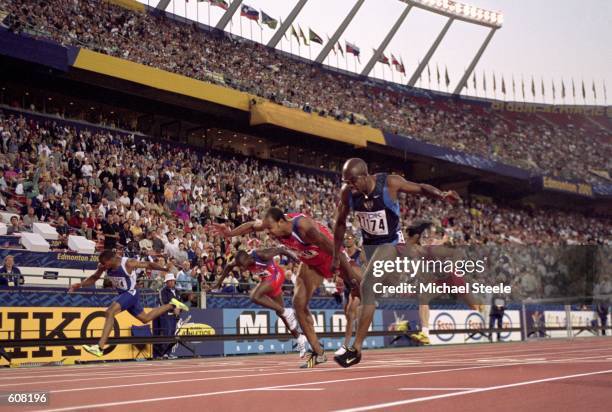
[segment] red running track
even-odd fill
[[[584,338],[580,339],[494,344],[376,350],[365,352],[362,363],[349,369],[339,368],[330,357],[327,363],[310,370],[297,369],[299,362],[296,355],[270,355],[169,361],[116,363],[33,369],[8,369],[0,372],[0,388],[5,393],[12,391],[49,391],[50,403],[38,406],[0,407],[2,411],[29,410],[62,411],[80,410],[145,411],[203,410],[210,411],[315,411],[418,410],[439,411],[517,410],[560,411],[570,410],[609,411],[612,403],[612,341],[608,338]]]

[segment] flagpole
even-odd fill
[[[239,18],[240,24],[240,37],[243,37],[242,26],[242,17]]]
[[[207,1],[208,21],[209,31],[210,29],[210,3],[208,2]]]
[[[249,19],[250,25],[250,40],[253,40],[252,28],[253,20]]]
[[[260,25],[260,41],[263,45],[263,25]]]

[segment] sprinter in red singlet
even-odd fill
[[[326,362],[327,358],[317,338],[308,305],[311,298],[316,289],[321,285],[323,278],[332,278],[333,236],[328,228],[305,215],[298,213],[286,214],[278,208],[271,208],[266,211],[263,221],[253,221],[245,223],[232,230],[221,224],[212,224],[213,230],[217,233],[227,238],[244,235],[255,232],[265,231],[279,242],[297,253],[301,263],[298,273],[293,299],[293,306],[299,323],[311,347],[311,351],[306,356],[306,362],[300,367],[305,368],[312,368],[318,364]],[[353,269],[345,253],[339,259],[339,271],[348,288],[359,290],[360,276]]]

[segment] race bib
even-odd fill
[[[371,235],[380,236],[389,234],[389,230],[385,210],[374,212],[356,212],[356,215],[359,222],[362,230]]]
[[[127,284],[125,278],[117,277],[109,277],[108,279],[110,280],[114,288],[121,289],[127,289]]]

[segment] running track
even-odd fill
[[[339,411],[393,410],[462,411],[490,410],[501,411],[532,410],[557,412],[567,410],[609,411],[612,403],[612,341],[608,338],[585,338],[581,339],[494,344],[377,350],[366,352],[361,364],[349,369],[338,368],[332,359],[312,370],[297,370],[297,355],[275,355],[148,362],[117,363],[30,369],[5,369],[0,371],[0,387],[2,391],[50,391],[50,404],[28,407],[0,407],[1,411],[30,410],[61,411],[75,410],[142,411],[195,410],[218,411]]]

